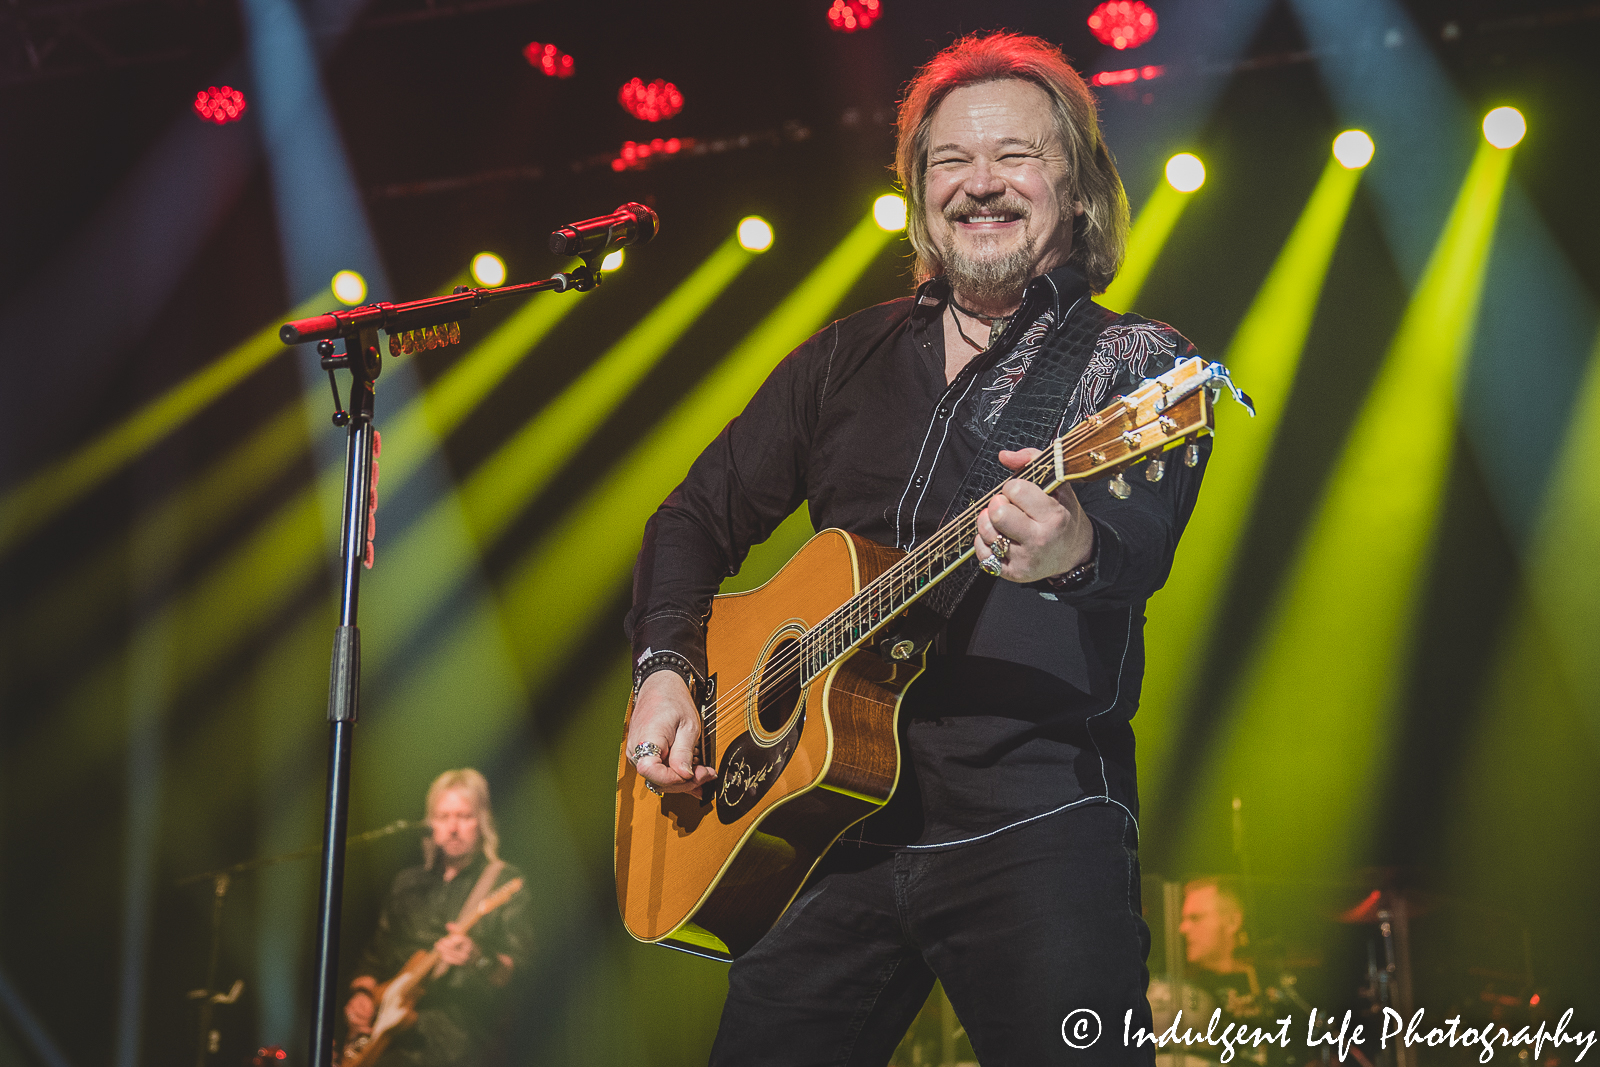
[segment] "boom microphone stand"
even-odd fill
[[[349,427],[341,540],[341,605],[333,646],[328,714],[330,724],[327,789],[316,937],[316,971],[310,1067],[331,1067],[334,1048],[340,924],[350,786],[351,748],[359,703],[359,631],[357,624],[360,570],[366,553],[374,437],[374,390],[383,365],[377,331],[389,334],[391,355],[459,340],[459,322],[485,303],[545,291],[588,291],[600,282],[599,264],[606,253],[621,245],[648,241],[660,228],[656,213],[646,206],[629,202],[608,216],[578,222],[551,233],[551,251],[584,258],[582,267],[536,282],[493,289],[457,288],[452,294],[399,304],[379,303],[287,323],[278,332],[285,345],[314,341],[334,391],[334,426]],[[335,371],[343,369],[351,374],[348,411],[341,405]],[[334,339],[343,339],[344,353],[335,355]]]
[[[188,876],[174,883],[175,889],[206,881],[211,882],[210,942],[205,987],[187,992],[187,999],[200,1001],[196,1067],[205,1067],[209,1059],[220,1047],[221,1035],[212,1025],[214,1006],[236,1003],[244,985],[243,979],[237,979],[226,992],[217,987],[217,976],[221,952],[222,918],[225,899],[235,876],[278,864],[309,858],[320,851],[320,846],[312,846],[289,852],[240,862],[224,868]],[[418,828],[427,824],[405,820],[398,820],[380,828],[348,838],[348,845],[365,843],[405,830]]]

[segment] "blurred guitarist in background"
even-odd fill
[[[1164,583],[1209,455],[1209,437],[1160,469],[1050,493],[1014,478],[978,518],[974,550],[983,572],[954,611],[900,707],[901,780],[888,806],[844,834],[770,933],[731,964],[728,997],[711,1059],[717,1065],[884,1064],[938,977],[984,1064],[1153,1063],[1153,1050],[1122,1048],[1123,1012],[1148,1028],[1148,931],[1140,912],[1133,730],[1142,674],[1144,601]],[[1128,228],[1128,204],[1087,87],[1053,44],[1005,33],[956,41],[915,76],[900,106],[898,160],[919,284],[915,294],[836,321],[788,355],[647,524],[626,628],[634,646],[636,698],[624,750],[655,791],[714,789],[715,768],[696,764],[705,671],[704,619],[719,583],[803,501],[816,528],[836,527],[905,550],[919,544],[967,502],[954,500],[969,470],[995,469],[982,494],[1028,463],[1052,437],[1195,350],[1171,327],[1093,305],[1120,267]],[[1007,402],[1029,371],[1062,379],[1060,404],[1037,426],[1006,419]],[[1080,1012],[1097,1013],[1102,1034]]]
[[[385,1067],[477,1067],[491,1057],[506,985],[526,966],[531,940],[528,893],[515,893],[506,904],[487,914],[467,935],[457,931],[457,921],[471,897],[480,902],[493,888],[519,876],[517,870],[497,857],[498,843],[486,780],[477,770],[468,768],[447,771],[435,778],[426,795],[426,810],[430,831],[423,843],[424,864],[399,872],[383,907],[376,932],[359,962],[345,1013],[352,1037],[370,1032],[376,1014],[375,991],[393,978],[417,950],[437,949],[445,972],[436,975],[418,1005],[415,1025],[395,1033],[377,1063]]]

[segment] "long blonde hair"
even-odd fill
[[[425,803],[425,818],[430,821],[436,805],[446,791],[459,791],[470,800],[477,816],[480,848],[490,861],[498,860],[498,836],[491,807],[489,786],[483,775],[472,767],[444,771],[434,780],[427,791]],[[422,845],[426,868],[432,870],[438,850],[431,833],[423,839]]]
[[[1116,166],[1100,135],[1096,102],[1083,79],[1070,65],[1058,47],[1037,37],[1002,32],[983,36],[974,34],[960,39],[937,54],[912,79],[898,109],[897,173],[908,204],[907,233],[916,254],[915,275],[918,284],[943,272],[944,265],[927,229],[925,188],[931,123],[939,104],[955,88],[997,80],[1018,79],[1038,85],[1051,100],[1053,118],[1068,162],[1069,199],[1082,204],[1085,212],[1074,226],[1074,242],[1068,261],[1079,269],[1097,294],[1109,286],[1121,264],[1129,230],[1129,206]]]

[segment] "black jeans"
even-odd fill
[[[1050,1065],[1154,1064],[1153,1048],[1124,1048],[1124,1013],[1132,1010],[1132,1029],[1151,1027],[1147,1000],[1149,932],[1142,918],[1135,827],[1121,806],[1096,803],[1062,812],[969,844],[927,852],[838,844],[772,931],[730,967],[729,994],[710,1061],[717,1067],[882,1067],[939,978],[983,1067],[1046,1067]]]

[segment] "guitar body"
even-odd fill
[[[867,648],[848,654],[801,689],[793,667],[800,634],[808,632],[904,554],[839,530],[824,530],[813,537],[770,581],[757,590],[715,597],[707,635],[708,676],[713,680],[704,715],[703,761],[718,769],[702,800],[686,793],[652,794],[622,754],[618,767],[615,835],[618,903],[625,926],[634,937],[726,960],[753,946],[781,915],[828,847],[851,825],[883,806],[893,792],[900,772],[896,720],[900,698],[922,669],[921,657],[892,665]]]
[[[420,949],[415,951],[394,978],[372,990],[375,1012],[369,1031],[348,1041],[339,1060],[339,1067],[371,1067],[383,1054],[395,1033],[410,1028],[417,1020],[416,1006],[431,980],[441,977],[448,969],[437,949]],[[457,922],[457,933],[467,934],[482,917],[502,906],[523,887],[523,878],[513,877],[474,905],[477,894],[469,898],[464,912]]]
[[[978,516],[999,486],[952,517],[908,554],[835,529],[818,532],[773,579],[755,591],[715,597],[707,629],[708,692],[701,695],[702,762],[717,769],[703,799],[685,793],[653,794],[622,752],[618,758],[615,826],[615,872],[619,906],[625,926],[635,938],[727,960],[747,951],[778,920],[824,853],[845,830],[886,803],[897,784],[900,758],[895,724],[903,694],[924,667],[916,642],[892,622],[974,555]],[[1146,480],[1160,482],[1168,461],[1157,456],[1179,446],[1185,467],[1199,463],[1198,438],[1213,431],[1212,395],[1226,389],[1248,406],[1223,367],[1191,356],[1075,425],[1014,474],[1049,492],[1068,482],[1111,477],[1110,494],[1124,500],[1132,493],[1121,472],[1148,459]],[[882,644],[906,659],[890,661],[875,651]]]
[[[376,1010],[370,1033],[358,1036],[347,1044],[339,1067],[370,1067],[382,1056],[394,1034],[413,1025],[417,1017],[415,1007],[432,972],[439,962],[438,952],[418,949],[396,976],[372,991]]]

